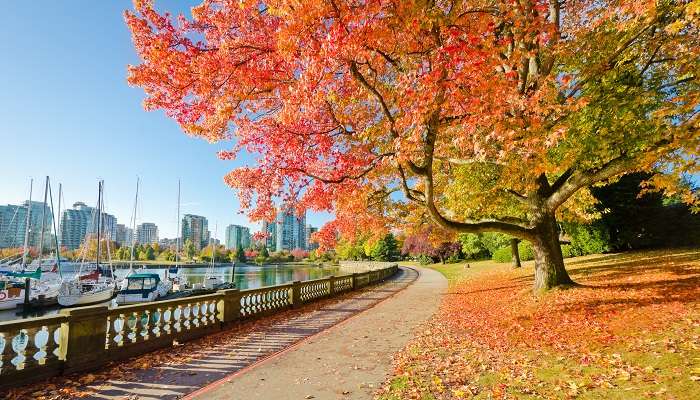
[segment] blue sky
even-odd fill
[[[35,178],[34,198],[39,198],[45,175],[50,175],[55,186],[62,181],[66,203],[81,201],[94,205],[98,179],[105,179],[105,198],[107,211],[116,215],[120,223],[128,223],[133,205],[136,176],[142,180],[138,222],[154,222],[159,225],[160,237],[174,237],[176,230],[176,195],[178,178],[182,180],[182,212],[207,216],[212,234],[218,221],[218,236],[223,240],[224,226],[234,223],[258,227],[241,214],[236,196],[223,182],[223,176],[232,168],[251,160],[244,158],[233,162],[216,159],[217,150],[231,147],[231,143],[212,144],[186,136],[173,121],[160,112],[145,112],[141,105],[144,95],[141,89],[126,85],[126,65],[139,63],[121,13],[132,5],[130,0],[108,1],[57,1],[11,2],[4,4],[0,48],[0,121],[0,204],[17,203],[27,197],[29,177]],[[158,8],[189,14],[189,8],[198,1],[158,0]],[[307,221],[317,227],[329,219],[329,215],[308,213]]]

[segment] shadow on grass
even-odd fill
[[[691,250],[680,253],[670,253],[666,251],[623,253],[597,256],[589,258],[570,261],[565,261],[568,272],[574,281],[582,279],[596,281],[592,282],[581,283],[578,287],[599,287],[598,281],[612,281],[632,276],[636,273],[671,273],[678,276],[684,276],[700,274],[700,252]],[[511,279],[520,283],[531,282],[535,278],[533,273]]]
[[[571,303],[562,304],[558,309],[565,312],[583,307],[594,311],[599,308],[620,307],[620,309],[672,303],[676,302],[681,304],[696,303],[700,297],[700,252],[689,250],[671,254],[667,251],[660,251],[637,253],[627,253],[597,256],[586,259],[567,262],[568,272],[577,285],[571,288],[587,290],[608,290],[612,295],[605,299],[592,298]],[[533,273],[510,280],[522,284],[531,283],[534,277]]]
[[[476,290],[471,291],[453,292],[448,292],[444,294],[446,295],[465,295],[479,293],[489,292],[508,289],[517,289],[521,288],[521,285],[510,285],[506,286],[502,286],[492,287]]]

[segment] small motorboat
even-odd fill
[[[172,283],[168,281],[163,281],[157,273],[140,272],[128,275],[124,280],[120,288],[117,292],[116,301],[118,305],[141,303],[154,301],[168,294],[172,287]]]

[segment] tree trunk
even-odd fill
[[[560,285],[569,285],[574,283],[568,274],[565,268],[561,249],[559,241],[559,229],[554,216],[549,214],[542,217],[536,227],[535,236],[532,241],[535,259],[535,273],[534,286],[533,290],[536,292],[545,291]]]
[[[510,241],[512,256],[512,264],[513,268],[520,268],[521,266],[521,261],[519,253],[518,244],[521,241],[515,238],[512,238]]]

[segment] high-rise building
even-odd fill
[[[237,225],[230,225],[226,228],[225,239],[226,248],[231,249],[246,248],[250,247],[251,241],[250,231],[248,227],[241,226]]]
[[[64,210],[61,220],[60,229],[60,244],[70,249],[75,249],[79,247],[87,235],[95,235],[97,232],[97,209],[80,202],[73,203],[73,208]],[[102,212],[101,232],[104,237],[114,240],[117,238],[117,221],[115,216]]]
[[[162,250],[163,249],[170,249],[174,251],[176,249],[177,245],[177,238],[172,239],[164,238],[159,240],[158,242]]]
[[[205,217],[191,214],[184,214],[182,221],[182,231],[181,229],[182,245],[189,239],[194,245],[196,250],[199,251],[208,245],[209,234],[208,227],[208,222]]]
[[[136,243],[141,245],[148,244],[154,244],[158,243],[158,229],[155,223],[143,223],[136,226]]]
[[[44,203],[40,202],[32,201],[30,208],[28,200],[19,205],[8,205],[0,206],[0,248],[5,248],[22,247],[24,243],[27,212],[31,208],[30,217],[29,246],[35,247],[39,244],[41,235],[42,217],[45,216],[44,225],[44,249],[54,247],[53,220],[51,211],[49,206],[44,207]]]
[[[264,245],[269,251],[275,251],[276,247],[277,233],[276,234],[277,228],[277,224],[274,222],[271,223],[267,221],[263,221],[262,226],[262,231],[267,236],[263,239]]]
[[[275,251],[279,251],[286,250],[290,251],[297,248],[306,249],[306,233],[305,229],[306,225],[305,212],[302,214],[297,214],[292,210],[278,212],[276,222],[276,240]]]
[[[133,229],[129,228],[122,224],[117,224],[116,232],[116,236],[115,240],[119,246],[131,246],[134,235]]]
[[[305,249],[308,250],[314,250],[318,248],[319,244],[315,242],[312,242],[312,234],[318,231],[318,228],[314,227],[307,223],[306,228],[305,238],[306,240],[306,245]]]

